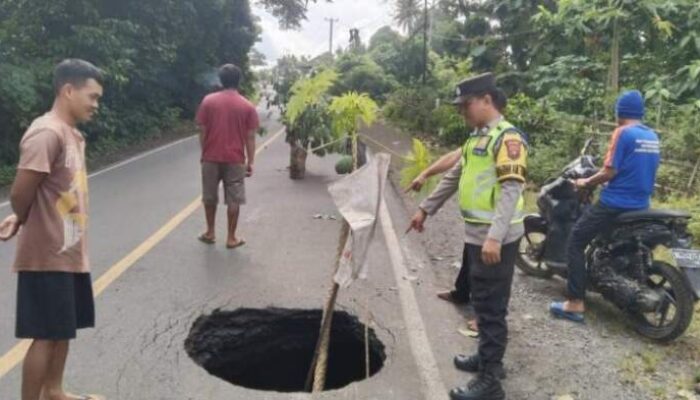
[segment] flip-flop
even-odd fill
[[[552,302],[549,308],[551,313],[557,318],[566,319],[578,323],[584,323],[585,321],[584,317],[584,313],[578,312],[574,312],[564,311],[564,302]]]
[[[203,243],[211,245],[216,243],[215,239],[209,238],[203,234],[198,237],[198,240]]]
[[[68,395],[71,400],[106,400],[106,397],[94,394],[80,395],[76,395],[70,394],[72,395]]]
[[[239,239],[238,243],[234,244],[236,245],[231,245],[227,244],[226,247],[228,249],[235,249],[240,247],[246,244],[246,241],[243,239]]]

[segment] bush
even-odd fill
[[[0,166],[0,186],[5,186],[11,184],[15,178],[16,170],[14,166]]]
[[[434,92],[430,88],[420,87],[409,87],[399,89],[390,95],[384,107],[383,112],[384,117],[397,126],[410,132],[427,132],[430,127],[430,123],[432,119],[432,113],[435,106],[435,102],[437,98]]]
[[[333,95],[338,96],[351,91],[369,94],[371,98],[380,103],[384,103],[389,93],[393,91],[398,85],[395,79],[391,76],[385,73],[381,67],[369,57],[364,55],[359,56],[352,53],[346,53],[338,62],[337,70],[340,75],[340,77],[330,92]]]

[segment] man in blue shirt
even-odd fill
[[[651,198],[660,161],[660,145],[658,136],[652,129],[641,123],[645,110],[643,97],[639,91],[627,91],[619,97],[616,106],[618,126],[611,139],[603,168],[595,175],[586,179],[579,179],[575,183],[578,188],[589,188],[600,184],[609,183],[602,191],[599,202],[587,210],[576,223],[569,237],[567,250],[568,266],[568,300],[564,302],[555,302],[550,305],[550,310],[555,316],[583,323],[585,308],[584,302],[587,282],[586,269],[585,250],[592,240],[621,213],[649,208]]]

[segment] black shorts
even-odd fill
[[[95,311],[91,277],[89,273],[43,272],[19,272],[18,277],[17,305],[16,314],[16,337],[20,339],[63,340],[75,339],[78,329],[95,327]]]

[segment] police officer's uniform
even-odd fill
[[[519,241],[523,234],[523,191],[527,170],[527,147],[526,136],[501,117],[472,133],[463,146],[461,163],[447,173],[433,194],[420,207],[432,216],[453,193],[459,192],[460,210],[465,223],[465,258],[462,274],[468,273],[470,279],[471,301],[477,315],[480,335],[478,355],[470,357],[458,356],[454,360],[457,367],[467,371],[479,373],[479,377],[464,388],[455,389],[451,393],[452,399],[503,399],[504,395],[498,378],[503,374],[502,361],[507,343],[507,330],[506,317]],[[486,74],[459,83],[456,104],[461,104],[471,95],[484,93],[495,88],[494,75]],[[502,243],[501,262],[496,265],[485,265],[481,259],[481,248],[488,237]]]

